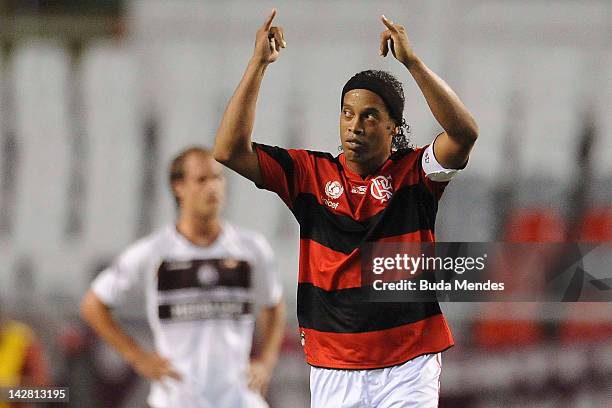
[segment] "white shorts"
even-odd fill
[[[158,387],[154,388],[148,399],[149,406],[152,408],[258,408],[267,408],[269,407],[265,400],[257,393],[247,388],[246,385],[229,389],[219,394],[213,395],[208,395],[198,390],[197,385],[191,385],[168,379],[165,381],[153,383]]]
[[[331,369],[311,367],[310,379],[311,399],[311,408],[401,408],[410,407],[429,408],[438,406],[440,384],[441,362],[441,354],[437,353],[417,357],[403,364],[383,369],[353,370]]]

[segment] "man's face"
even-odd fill
[[[174,191],[180,202],[180,209],[182,213],[186,212],[197,217],[208,218],[215,217],[219,215],[221,211],[225,196],[225,180],[222,166],[211,157],[200,153],[192,153],[185,158],[184,167],[184,176],[182,180],[175,182],[174,187]]]
[[[396,131],[396,126],[389,114],[386,106],[382,98],[374,92],[363,89],[355,89],[345,93],[342,110],[340,117],[340,130],[342,147],[347,160],[361,164],[371,164],[380,165],[390,155],[392,138]]]

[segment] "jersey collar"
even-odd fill
[[[222,220],[221,219],[220,224],[221,231],[215,240],[208,246],[201,246],[194,243],[178,231],[175,223],[171,224],[169,227],[173,236],[179,241],[185,245],[194,248],[202,250],[209,250],[214,248],[221,244],[226,238],[228,230],[228,225],[226,221]]]
[[[365,178],[354,172],[350,170],[346,162],[346,157],[344,153],[341,153],[338,158],[344,172],[349,180],[357,182],[362,182],[360,183],[366,182],[375,177],[379,175],[391,162],[391,156],[385,161],[377,171],[366,176]]]

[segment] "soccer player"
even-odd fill
[[[272,12],[257,32],[254,52],[242,79],[229,102],[216,136],[214,155],[217,160],[254,182],[257,186],[275,192],[291,210],[300,225],[300,250],[298,296],[298,317],[304,351],[311,368],[311,406],[317,408],[346,407],[432,407],[438,404],[440,353],[453,345],[452,336],[437,302],[408,302],[370,303],[357,301],[361,288],[360,247],[363,243],[392,242],[434,242],[434,225],[438,202],[447,183],[467,162],[478,133],[476,122],[454,92],[416,56],[403,26],[381,17],[385,28],[380,37],[380,55],[384,57],[390,52],[403,64],[421,89],[433,114],[444,130],[429,146],[415,149],[409,147],[403,133],[403,113],[404,97],[401,83],[384,71],[366,71],[356,74],[345,85],[341,93],[340,140],[343,152],[335,157],[328,153],[269,146],[251,142],[251,135],[260,85],[268,65],[276,61],[286,44],[283,28],[271,26],[277,10]]]
[[[275,269],[272,250],[266,240],[260,235],[232,225],[220,218],[225,192],[225,180],[222,166],[214,160],[210,151],[194,146],[179,154],[170,166],[170,183],[178,210],[178,221],[133,244],[118,257],[114,264],[97,277],[82,302],[82,315],[100,336],[120,353],[141,376],[153,381],[148,401],[152,407],[169,408],[183,407],[206,408],[266,407],[263,397],[277,359],[284,330],[284,304],[281,298],[281,286]],[[154,335],[155,351],[146,350],[124,332],[113,318],[110,309],[118,304],[130,288],[139,286],[145,290],[148,321]],[[263,331],[260,356],[249,363],[255,316]]]

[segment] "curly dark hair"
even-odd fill
[[[345,85],[342,92],[341,105],[343,102],[344,96],[350,89],[361,88],[370,90],[381,96],[388,110],[391,117],[399,129],[398,133],[393,136],[392,143],[392,151],[404,150],[412,148],[409,138],[410,128],[403,117],[403,113],[405,98],[402,84],[397,78],[388,72],[380,70],[366,70],[355,74]]]
[[[402,123],[398,126],[399,130],[392,138],[392,152],[403,150],[414,149],[414,144],[410,140],[409,134],[411,133],[410,126],[405,119],[402,119]]]

